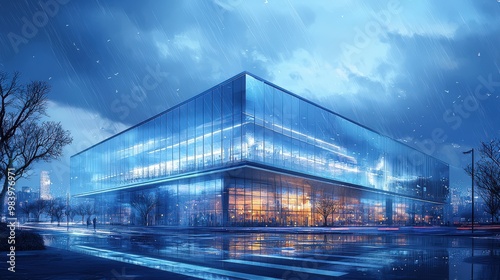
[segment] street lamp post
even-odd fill
[[[471,153],[472,155],[472,163],[471,176],[472,180],[471,183],[472,191],[471,189],[472,205],[472,233],[474,233],[474,211],[475,213],[474,204],[474,149],[472,148],[471,150],[464,152],[463,153],[463,154],[467,154]]]

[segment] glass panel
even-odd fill
[[[203,101],[203,96],[200,96],[195,99],[195,104],[193,104],[196,109],[196,116],[195,114],[196,122],[196,139],[192,139],[196,148],[195,154],[196,168],[199,170],[203,169],[204,165],[203,161],[204,147],[203,139],[204,127],[204,111],[203,113],[204,106]]]
[[[213,144],[212,139],[213,141],[213,126],[212,128],[213,119],[212,112],[213,114],[212,98],[212,94],[211,93],[204,95],[203,104],[204,108],[203,111],[204,135],[203,141],[204,149],[204,163],[205,167],[212,166],[213,162],[213,149],[212,151]]]
[[[172,145],[172,174],[177,174],[179,171],[179,155],[180,147],[179,149],[180,141],[180,126],[179,107],[177,107],[172,110],[172,140],[173,138]]]

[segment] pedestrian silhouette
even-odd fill
[[[96,230],[96,217],[94,217],[92,223],[93,221],[94,233]]]
[[[90,216],[87,218],[87,229],[91,223]]]

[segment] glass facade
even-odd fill
[[[319,198],[330,197],[339,203],[338,209],[330,218],[332,224],[378,224],[440,222],[439,207],[445,203],[448,192],[448,165],[438,160],[353,122],[248,73],[243,73],[142,123],[71,157],[71,191],[74,196],[92,198],[99,204],[102,218],[111,223],[137,223],[130,199],[138,193],[154,193],[159,200],[150,218],[152,224],[206,226],[244,225],[311,226],[320,224],[321,219],[315,206]]]

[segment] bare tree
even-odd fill
[[[32,208],[32,212],[35,217],[35,221],[39,223],[40,219],[41,214],[45,212],[48,207],[48,200],[38,199],[30,203]]]
[[[26,201],[23,201],[18,204],[18,207],[21,211],[23,213],[26,215],[26,221],[29,221],[30,214],[32,214],[34,209],[33,208],[33,204]]]
[[[328,216],[332,214],[337,210],[338,206],[338,205],[337,201],[336,201],[331,198],[324,198],[316,202],[315,208],[318,214],[319,214],[323,217],[324,221],[323,222],[323,226],[327,226],[327,222]]]
[[[0,111],[0,181],[3,181],[3,186],[0,192],[0,213],[3,213],[5,197],[9,186],[9,181],[15,181],[26,175],[33,163],[40,161],[48,161],[59,158],[62,154],[63,147],[73,142],[69,132],[63,129],[60,123],[49,121],[42,121],[41,117],[46,115],[47,99],[50,88],[46,82],[40,81],[34,81],[22,86],[19,81],[19,73],[14,73],[11,78],[4,72],[0,72],[0,100],[1,104]]]
[[[144,225],[147,226],[149,225],[149,215],[154,208],[158,205],[159,201],[158,196],[153,193],[139,193],[131,198],[131,205],[138,213]]]
[[[496,216],[498,222],[498,218],[500,207],[500,140],[493,140],[489,142],[482,142],[479,150],[480,156],[480,160],[475,163],[474,183],[478,190],[478,192],[486,204],[485,211],[492,216],[492,222]],[[468,174],[472,177],[472,168],[470,164],[465,169]]]
[[[52,199],[48,201],[48,213],[51,217],[51,223],[54,219],[55,220],[57,221],[57,225],[60,226],[60,222],[63,217],[64,217],[65,213],[66,205],[59,199]]]
[[[76,210],[75,211],[76,206],[74,206],[70,204],[70,205],[67,206],[65,210],[65,216],[69,218],[72,223],[74,221],[74,217],[77,215]]]
[[[482,190],[479,192],[485,203],[485,209],[484,207],[485,212],[491,215],[492,223],[498,222],[499,221],[500,203],[500,199],[493,194],[486,190]]]
[[[85,203],[80,203],[73,207],[74,214],[81,216],[82,220],[82,225],[86,224],[85,223],[85,219],[84,219],[87,212],[85,207]]]
[[[83,207],[84,207],[85,212],[89,217],[95,214],[96,214],[96,212],[95,208],[93,204],[89,202],[85,202]]]

